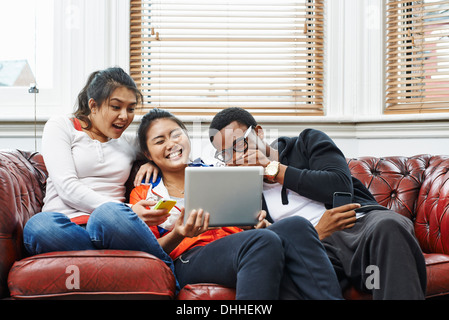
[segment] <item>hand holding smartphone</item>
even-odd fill
[[[333,208],[342,206],[348,204],[352,203],[352,199],[353,197],[351,193],[347,192],[334,192],[333,197]]]
[[[167,199],[162,199],[152,208],[155,209],[167,209],[167,212],[170,212],[173,207],[175,206],[176,202],[175,200]]]
[[[351,193],[345,192],[335,192],[333,196],[333,208],[342,206],[353,202],[353,198]],[[365,212],[373,210],[385,210],[386,208],[380,205],[367,205],[354,209],[355,213]]]

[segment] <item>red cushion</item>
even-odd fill
[[[177,299],[180,300],[235,300],[235,289],[222,286],[221,285],[205,283],[200,283],[198,284],[190,284],[183,287],[179,293]]]
[[[8,284],[12,299],[68,298],[73,299],[104,298],[159,299],[172,299],[175,295],[175,280],[171,271],[165,263],[153,256],[144,252],[117,250],[88,250],[84,251],[55,252],[37,255],[15,262],[8,277]]]
[[[446,295],[449,293],[449,255],[443,254],[424,254],[426,262],[427,278],[427,288],[426,297],[433,297],[437,296]]]

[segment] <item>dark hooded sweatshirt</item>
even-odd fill
[[[345,157],[341,151],[335,144],[330,137],[323,132],[313,129],[306,129],[300,133],[298,137],[291,138],[287,137],[281,137],[272,143],[272,147],[278,150],[279,154],[279,162],[289,167],[285,173],[284,183],[282,191],[282,201],[284,205],[288,204],[287,188],[301,195],[313,200],[323,203],[327,209],[332,208],[333,196],[334,192],[350,192],[353,196],[353,202],[362,205],[376,205],[377,203],[373,196],[365,186],[357,179],[352,177]],[[272,221],[264,202],[264,208],[268,214],[268,220]]]

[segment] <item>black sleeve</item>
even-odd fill
[[[312,129],[307,129],[300,134],[299,138],[290,151],[287,157],[288,166],[285,174],[284,183],[285,187],[298,193],[308,198],[325,204],[328,208],[332,206],[333,193],[337,191],[342,192],[353,192],[353,187],[351,175],[345,157],[329,136],[323,132]],[[307,163],[306,167],[303,163]]]

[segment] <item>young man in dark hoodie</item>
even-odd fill
[[[343,289],[350,284],[360,291],[372,293],[374,299],[424,299],[426,289],[426,270],[424,258],[414,234],[413,224],[410,220],[379,205],[366,187],[358,180],[351,176],[345,157],[329,136],[319,130],[305,129],[296,138],[280,137],[270,145],[265,142],[263,129],[249,112],[240,108],[227,108],[218,113],[212,121],[209,130],[210,139],[216,150],[215,157],[229,165],[256,165],[265,167],[264,200],[264,208],[267,212],[268,218],[273,223],[289,216],[298,215],[305,217],[313,224],[323,244],[334,267]],[[369,209],[360,212],[346,211],[342,207],[333,208],[333,196],[335,192],[344,192],[352,194],[352,202]]]

